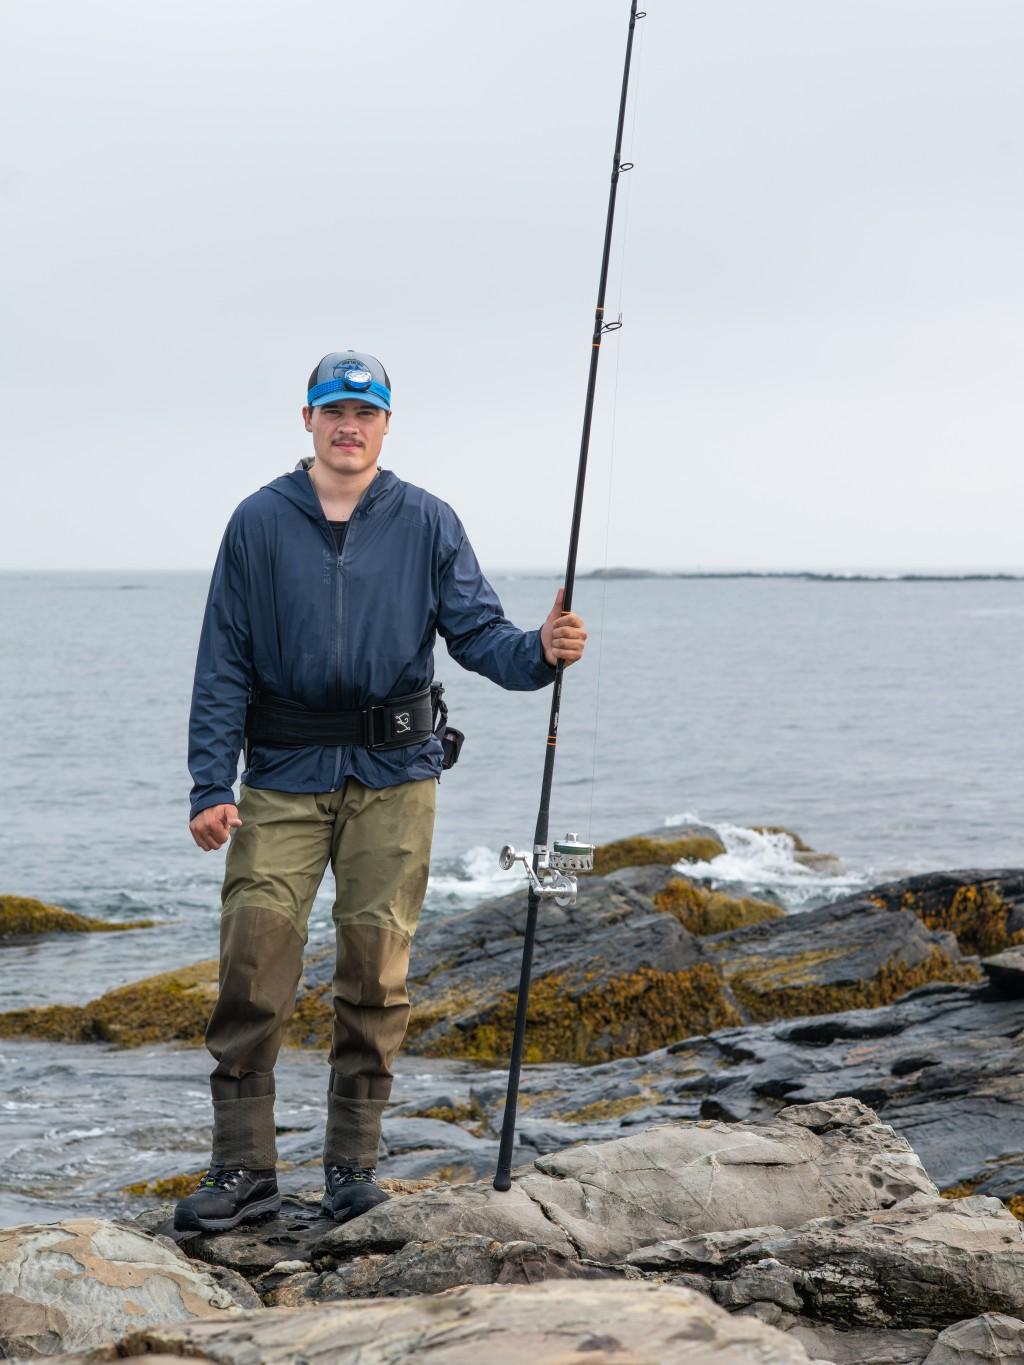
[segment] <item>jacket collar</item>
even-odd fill
[[[286,498],[313,520],[322,522],[324,514],[306,468],[301,468],[284,475],[267,484],[265,488]],[[400,481],[392,471],[381,469],[363,494],[357,506],[359,515],[365,515],[398,489]]]

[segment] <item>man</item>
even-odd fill
[[[457,662],[508,689],[535,690],[553,681],[557,660],[569,664],[582,657],[586,636],[580,617],[561,612],[561,592],[541,629],[524,633],[507,620],[451,507],[377,465],[391,415],[391,380],[376,358],[351,351],[326,355],[311,374],[302,420],[313,438],[314,457],[241,502],[228,523],[212,577],[198,653],[190,720],[191,832],[201,850],[228,846],[222,897],[220,987],[205,1039],[217,1063],[211,1077],[215,1129],[210,1171],[174,1214],[178,1229],[222,1230],[281,1207],[275,1174],[274,1065],[296,998],[310,909],[329,861],[336,875],[334,1009],[325,1146],[324,1212],[343,1222],[388,1197],[375,1180],[381,1115],[390,1094],[393,1062],[408,1026],[408,952],[426,888],[442,745],[435,732],[432,657],[438,631]],[[244,735],[248,747],[237,807],[232,792]]]

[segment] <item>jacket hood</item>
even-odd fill
[[[309,476],[307,465],[280,477],[263,486],[267,490],[286,498],[313,520],[321,523],[324,516],[320,502]],[[398,488],[400,481],[392,471],[381,469],[364,493],[357,506],[359,515],[365,515],[372,507]]]

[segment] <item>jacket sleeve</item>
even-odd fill
[[[523,631],[505,618],[500,601],[483,574],[473,550],[459,524],[456,548],[441,566],[439,585],[438,629],[452,657],[466,669],[479,673],[508,690],[536,690],[551,683],[557,671],[544,660],[539,630]]]
[[[253,674],[250,620],[245,588],[244,549],[237,516],[228,524],[213,571],[199,643],[190,713],[188,765],[193,779],[189,819],[208,807],[235,801],[233,788],[242,744],[249,688]]]

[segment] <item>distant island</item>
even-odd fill
[[[1024,574],[1002,573],[892,573],[734,570],[716,571],[691,570],[685,571],[661,571],[624,567],[597,568],[578,577],[585,579],[619,580],[624,579],[686,579],[709,580],[761,579],[843,583],[864,582],[1024,582]]]

